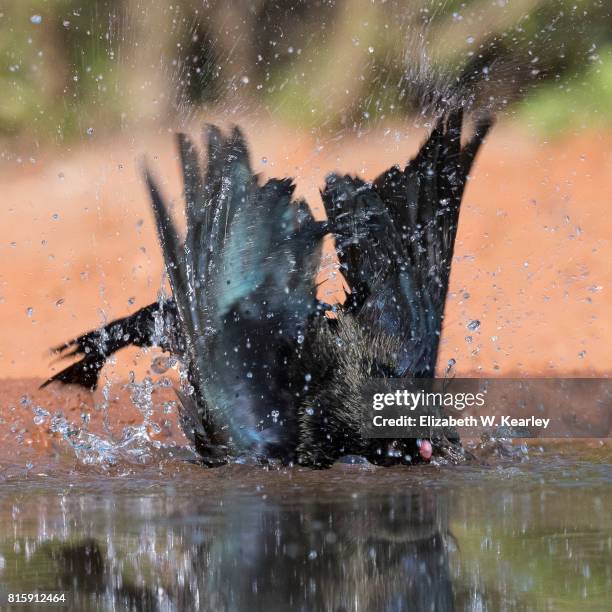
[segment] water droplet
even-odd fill
[[[30,17],[31,24],[39,25],[42,21],[42,16],[38,14],[35,14]]]
[[[305,374],[304,378],[306,382],[310,382],[312,379],[312,375],[310,373],[306,373],[308,374]]]
[[[297,339],[298,344],[302,345],[304,341],[304,337],[302,333],[298,334]]]
[[[41,425],[47,420],[49,416],[49,412],[40,407],[34,407],[34,423],[37,425]]]
[[[370,46],[369,48],[368,46],[368,51],[370,54],[374,53],[375,50],[374,47]]]
[[[481,323],[479,320],[471,320],[466,327],[471,331],[475,331],[476,330],[480,327]]]
[[[34,310],[32,307],[28,307],[26,310],[26,313],[28,317],[32,317]]]
[[[252,379],[253,377],[253,373],[249,371],[249,372],[246,373],[246,377],[249,379]]]
[[[308,407],[305,409],[305,413],[309,416],[315,415],[314,414],[314,409],[310,407]]]
[[[583,350],[578,353],[578,357],[581,359],[583,359],[586,355],[587,354],[585,350]]]
[[[158,374],[162,374],[166,372],[170,367],[169,359],[164,356],[157,356],[152,360],[151,369],[154,373]]]
[[[65,302],[64,298],[60,298],[55,302],[55,306],[58,307],[62,306],[64,303]]]
[[[90,128],[87,128],[86,132],[88,136],[93,136],[93,135],[95,131],[93,127],[88,127]]]
[[[245,75],[240,78],[241,83],[245,84],[245,85],[249,83],[249,77]]]
[[[466,38],[466,42],[469,44],[473,44],[475,41],[475,37],[471,36],[469,36]]]

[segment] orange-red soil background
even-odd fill
[[[612,134],[591,131],[548,143],[514,127],[501,124],[494,130],[476,165],[464,199],[447,306],[440,366],[455,358],[457,374],[553,376],[610,374],[612,364],[611,335]],[[173,136],[170,131],[104,140],[95,137],[69,150],[40,152],[3,163],[0,173],[2,204],[0,208],[0,377],[45,377],[50,373],[48,347],[154,301],[161,286],[162,263],[147,197],[139,172],[139,158],[146,151],[168,197],[182,210],[181,190]],[[424,133],[399,125],[324,142],[276,125],[242,122],[251,145],[253,166],[265,176],[295,175],[298,189],[321,215],[319,188],[329,170],[358,173],[370,179],[392,164],[406,161],[417,149]],[[133,352],[118,359],[119,377],[125,378],[134,356]],[[475,333],[465,328],[475,318],[482,323]]]
[[[516,127],[501,124],[493,132],[477,162],[464,199],[443,334],[440,370],[453,358],[457,375],[532,376],[608,376],[612,369],[611,330],[612,134],[589,132],[547,143]],[[14,432],[24,431],[25,443],[35,453],[56,444],[43,427],[33,425],[31,409],[18,404],[24,394],[48,409],[61,409],[73,422],[104,398],[72,389],[50,388],[36,392],[39,383],[52,372],[48,348],[115,317],[123,316],[155,300],[162,283],[162,264],[147,196],[140,177],[139,160],[145,151],[167,195],[175,203],[179,219],[182,206],[178,164],[171,130],[105,139],[95,137],[70,149],[39,151],[2,163],[0,222],[0,415],[5,451],[16,443]],[[271,124],[243,121],[251,145],[253,166],[265,176],[296,176],[297,193],[306,197],[320,217],[323,213],[318,191],[328,171],[337,170],[372,178],[392,164],[405,162],[416,152],[424,133],[398,124],[357,137],[348,135],[324,141]],[[142,416],[118,385],[110,395],[109,418],[119,436],[123,425],[142,422]],[[124,382],[132,369],[141,377],[148,371],[153,354],[127,350],[104,373]],[[161,413],[161,403],[175,398],[169,390],[155,393],[156,423],[170,422],[156,437],[181,440],[172,416]],[[323,286],[325,300],[334,300],[325,292],[338,292],[338,279]],[[101,430],[101,415],[94,412],[91,431]],[[466,324],[476,319],[482,323],[477,331],[469,331]],[[327,277],[334,269],[329,267],[320,274]]]

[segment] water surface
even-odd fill
[[[67,608],[83,610],[103,609],[182,610],[515,610],[606,609],[612,592],[612,541],[610,448],[592,448],[583,443],[518,452],[502,459],[493,454],[472,465],[384,469],[358,465],[338,465],[327,472],[234,465],[212,470],[168,458],[144,466],[118,465],[103,469],[77,464],[50,472],[30,467],[25,478],[14,466],[5,470],[0,499],[0,601],[5,604],[8,592],[65,592]]]

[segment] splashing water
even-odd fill
[[[172,387],[172,381],[166,377],[155,381],[146,376],[141,382],[136,381],[132,372],[130,382],[121,388],[128,391],[131,403],[142,417],[141,423],[125,425],[119,435],[113,432],[109,411],[112,398],[113,383],[108,379],[102,389],[102,401],[94,407],[94,411],[102,415],[102,432],[98,433],[90,430],[91,413],[87,411],[82,412],[78,423],[67,417],[61,410],[53,411],[33,403],[29,397],[22,398],[21,404],[32,411],[34,426],[47,426],[49,434],[58,434],[73,452],[80,463],[84,465],[93,465],[105,468],[124,463],[130,465],[151,463],[159,459],[179,455],[183,458],[194,459],[197,455],[187,446],[177,447],[175,440],[167,443],[155,438],[164,430],[161,425],[153,419],[157,408],[165,417],[176,409],[176,402],[162,401],[158,407],[152,396],[156,389],[164,389]]]

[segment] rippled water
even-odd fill
[[[591,448],[584,443],[535,449],[504,459],[492,455],[467,466],[378,469],[357,465],[338,465],[326,472],[294,469],[271,470],[238,464],[212,470],[175,459],[160,459],[139,467],[126,463],[98,469],[77,462],[49,474],[34,467],[25,476],[13,471],[0,486],[0,602],[6,603],[8,593],[63,592],[70,609],[217,610],[510,610],[609,609],[612,580],[612,495],[609,446]]]

